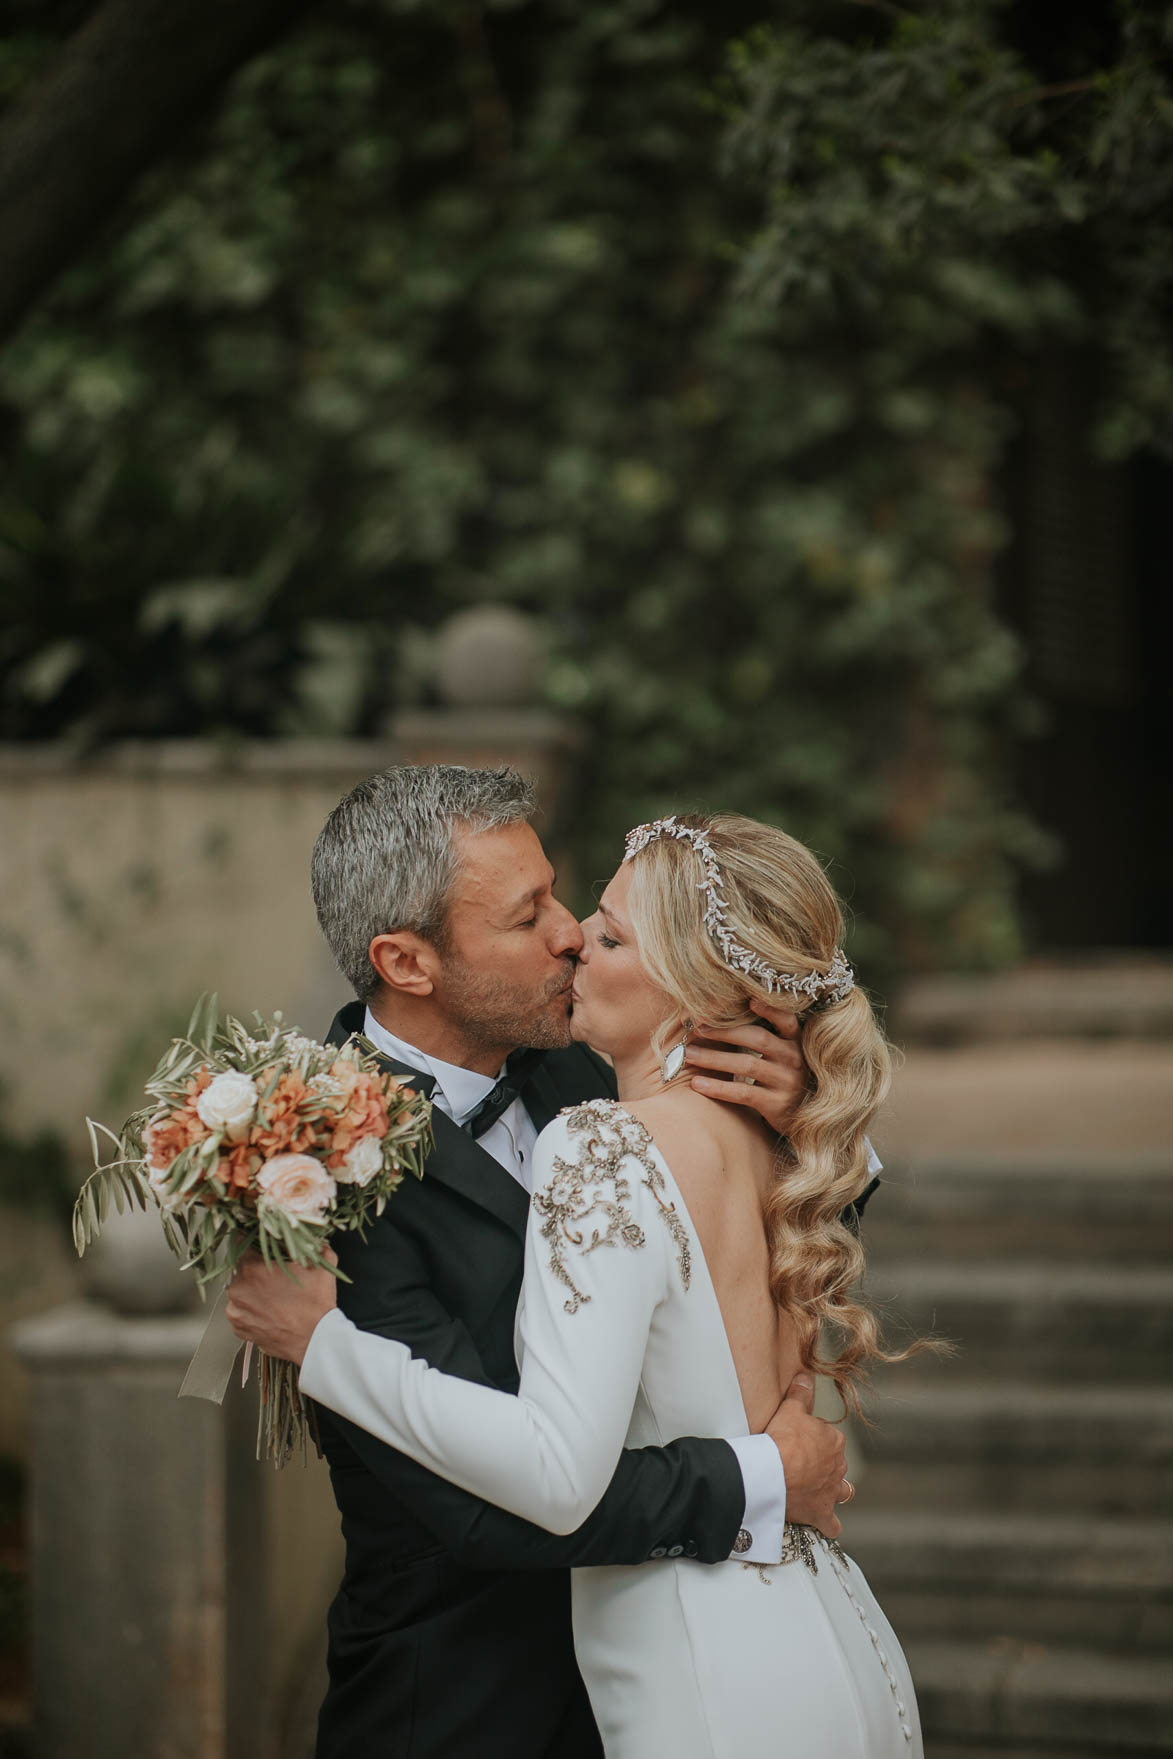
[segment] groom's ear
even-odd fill
[[[385,986],[393,992],[419,998],[433,994],[435,978],[439,970],[440,961],[434,947],[420,936],[406,930],[377,936],[369,944],[369,960]]]

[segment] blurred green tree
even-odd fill
[[[997,500],[998,460],[1039,351],[1078,346],[1105,368],[1100,441],[1115,452],[1170,443],[1173,374],[1165,320],[1173,255],[1167,9],[1109,0],[1057,43],[996,0],[893,6],[783,0],[760,29],[761,8],[636,0],[334,0],[235,76],[214,119],[143,179],[121,215],[36,310],[0,361],[0,588],[5,604],[0,735],[20,739],[369,733],[426,692],[427,632],[450,610],[491,595],[540,613],[556,642],[549,694],[595,730],[574,831],[583,874],[609,872],[625,825],[671,806],[719,805],[779,820],[829,856],[865,905],[856,956],[976,963],[1015,951],[1014,870],[1041,842],[1007,794],[1005,749],[1022,722],[1016,645],[992,611],[992,562],[1007,533]],[[32,29],[0,50],[0,90],[16,94],[52,48]]]

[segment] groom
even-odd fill
[[[312,874],[317,916],[337,962],[358,997],[335,1017],[330,1043],[362,1032],[389,1068],[432,1096],[435,1144],[422,1181],[406,1180],[367,1238],[337,1237],[342,1284],[318,1271],[300,1281],[247,1264],[231,1290],[229,1318],[264,1330],[263,1348],[298,1360],[320,1315],[335,1299],[359,1327],[407,1342],[415,1356],[469,1380],[516,1392],[513,1326],[521,1279],[532,1150],[539,1130],[565,1106],[615,1094],[608,1066],[570,1036],[569,995],[582,931],[553,895],[554,875],[529,822],[536,805],[529,785],[514,772],[425,766],[391,769],[360,784],[335,807],[315,846]],[[601,1745],[573,1655],[569,1566],[655,1564],[663,1556],[778,1562],[787,1517],[837,1533],[844,1460],[841,1433],[810,1414],[811,1382],[802,1376],[764,1435],[625,1451],[603,1500],[578,1532],[559,1538],[460,1491],[339,1417],[317,1413],[347,1547],[344,1579],[329,1615],[329,1688],[320,1716],[317,1759],[601,1759]],[[770,1014],[779,1031],[751,1027],[729,1035],[727,1048],[690,1050],[702,1091],[758,1110],[779,1133],[806,1087],[791,1016]]]

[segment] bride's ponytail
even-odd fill
[[[778,1304],[793,1320],[803,1361],[815,1371],[831,1377],[848,1409],[858,1412],[858,1385],[871,1361],[896,1359],[881,1346],[876,1317],[859,1292],[865,1257],[857,1234],[841,1219],[868,1184],[867,1130],[890,1090],[891,1057],[866,996],[857,988],[841,1001],[805,1015],[801,1044],[812,1078],[812,1090],[797,1112],[766,1209],[772,1291]]]

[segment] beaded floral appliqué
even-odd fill
[[[647,1239],[632,1210],[632,1187],[627,1171],[633,1160],[642,1170],[641,1184],[652,1194],[659,1215],[674,1242],[682,1284],[687,1290],[691,1280],[690,1235],[674,1204],[666,1198],[664,1177],[653,1156],[651,1139],[645,1128],[615,1101],[599,1100],[568,1109],[563,1113],[575,1147],[574,1159],[555,1158],[549,1182],[533,1195],[533,1205],[542,1219],[541,1235],[548,1245],[553,1272],[570,1292],[564,1308],[574,1314],[592,1298],[576,1285],[567,1264],[568,1248],[584,1255],[602,1247],[643,1248]]]
[[[812,1574],[818,1575],[817,1553],[820,1548],[841,1563],[846,1563],[846,1556],[838,1542],[828,1538],[817,1529],[804,1525],[787,1522],[784,1529],[782,1551],[778,1564],[783,1566],[801,1561]],[[744,1567],[751,1570],[756,1569],[762,1581],[767,1585],[772,1585],[766,1568],[778,1567],[747,1563]]]

